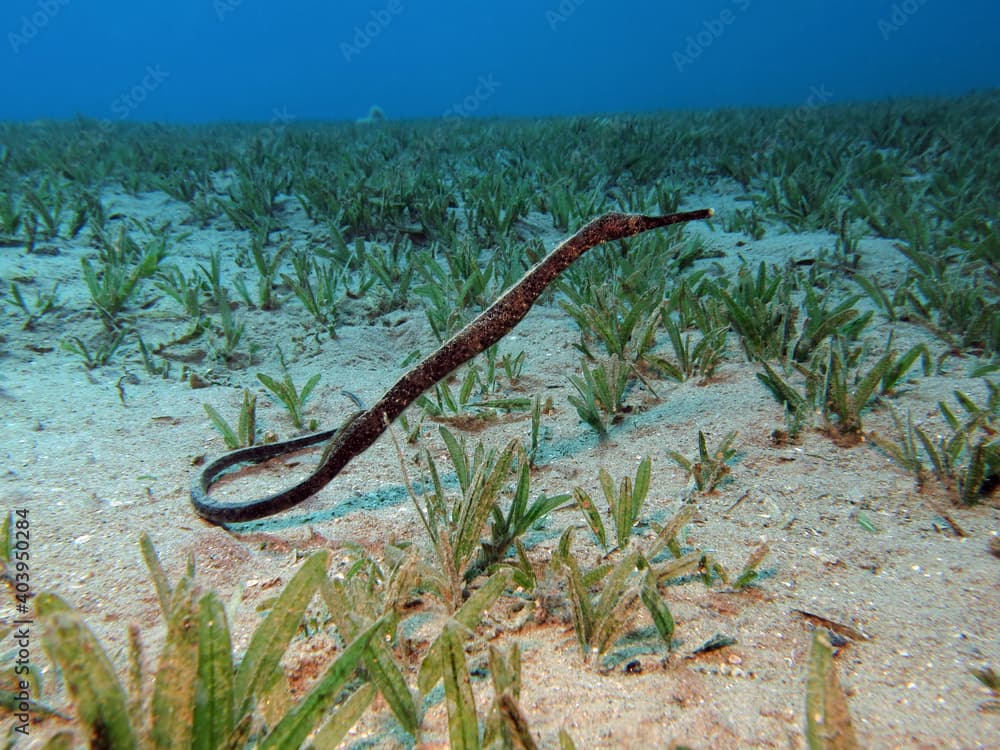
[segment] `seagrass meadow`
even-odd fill
[[[0,410],[3,420],[2,623],[5,645],[0,672],[4,745],[58,748],[763,747],[1000,748],[1000,437],[1000,92],[986,91],[951,99],[904,99],[870,104],[541,119],[184,126],[87,121],[0,123]],[[384,434],[311,499],[275,516],[217,527],[200,520],[189,499],[203,467],[230,450],[259,447],[341,425],[496,300],[562,240],[605,212],[664,214],[705,208],[715,215],[594,247],[564,271],[511,333],[423,393]],[[211,491],[223,503],[274,494],[310,473],[321,446],[227,473]]]

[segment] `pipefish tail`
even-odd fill
[[[675,224],[710,218],[714,214],[711,208],[659,216],[611,213],[595,218],[555,248],[482,313],[399,379],[371,408],[355,413],[338,428],[278,443],[241,449],[225,455],[211,462],[203,469],[191,488],[191,501],[198,515],[214,524],[239,523],[274,515],[302,503],[324,487],[353,459],[367,450],[394,420],[427,389],[504,337],[522,320],[546,288],[571,264],[593,247]],[[274,494],[243,502],[220,502],[209,496],[212,486],[226,470],[238,464],[255,464],[327,441],[327,446],[316,469],[299,483]]]

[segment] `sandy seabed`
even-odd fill
[[[694,455],[699,429],[713,445],[732,429],[738,432],[730,477],[715,493],[693,496],[698,510],[684,544],[708,550],[733,572],[763,540],[771,546],[758,583],[744,591],[689,582],[665,592],[677,626],[673,654],[650,638],[619,648],[600,668],[583,660],[569,622],[537,601],[524,612],[490,611],[470,648],[471,661],[482,660],[486,643],[520,641],[524,654],[522,707],[540,747],[557,747],[559,729],[566,729],[580,748],[662,748],[674,743],[700,748],[803,748],[806,663],[816,614],[866,637],[848,638],[835,660],[862,746],[877,748],[1000,748],[1000,715],[979,710],[989,696],[969,670],[1000,663],[1000,562],[988,549],[1000,526],[995,502],[956,509],[933,482],[920,492],[911,477],[869,444],[841,448],[819,431],[806,430],[797,444],[774,445],[772,432],[785,426],[781,407],[762,386],[731,335],[727,355],[710,383],[655,381],[656,396],[639,385],[629,396],[633,411],[601,443],[568,402],[568,374],[579,369],[578,330],[556,304],[538,306],[501,345],[503,351],[528,353],[519,389],[552,397],[555,411],[543,418],[543,444],[531,494],[570,492],[578,485],[599,497],[598,471],[603,466],[615,478],[633,474],[641,457],[652,456],[652,485],[643,518],[662,521],[676,512],[689,492],[688,478],[666,451]],[[153,672],[164,630],[155,591],[136,544],[140,531],[147,530],[172,581],[193,554],[202,586],[216,588],[225,602],[242,587],[242,603],[233,623],[234,647],[241,652],[263,615],[257,610],[295,573],[304,555],[320,547],[332,550],[334,571],[348,564],[357,544],[377,558],[388,539],[428,544],[404,485],[396,448],[386,435],[313,499],[283,516],[230,531],[207,525],[193,514],[187,492],[201,462],[227,450],[202,409],[207,402],[234,419],[246,386],[258,393],[258,421],[282,438],[295,434],[283,409],[260,386],[253,374],[281,372],[276,353],[266,342],[280,342],[296,383],[317,372],[323,377],[306,413],[326,427],[338,424],[353,408],[339,391],[345,387],[371,404],[400,374],[403,354],[435,345],[419,305],[393,313],[393,325],[341,324],[336,339],[305,333],[306,314],[292,297],[271,313],[242,308],[250,339],[260,344],[253,366],[232,370],[194,354],[190,367],[213,385],[197,390],[178,380],[148,376],[137,360],[89,370],[59,346],[66,335],[86,335],[96,324],[79,271],[81,257],[91,251],[84,237],[54,244],[57,254],[0,253],[3,278],[35,280],[22,285],[28,296],[58,283],[63,310],[22,332],[22,314],[12,306],[3,311],[0,411],[3,423],[3,506],[30,510],[33,589],[57,592],[81,612],[124,673],[128,623],[139,623],[149,672]],[[703,227],[689,229],[706,235],[726,272],[738,268],[737,254],[779,265],[833,248],[832,236],[770,233],[758,242]],[[931,425],[956,387],[981,400],[986,390],[956,362],[950,376],[913,377],[893,400],[895,409]],[[335,654],[331,637],[297,638],[285,665],[293,685],[302,688]],[[388,748],[411,744],[384,705],[357,724],[345,747]],[[171,251],[170,261],[204,262],[215,247],[230,255],[241,236],[219,223],[190,235]],[[112,211],[139,218],[183,219],[184,208],[161,193],[128,196],[110,192],[102,196]],[[554,512],[528,539],[532,559],[547,560],[567,524],[583,525],[578,510]],[[304,469],[277,465],[244,475],[225,491],[256,496],[284,485]],[[862,240],[861,253],[876,275],[902,274],[902,259],[887,240]],[[467,436],[497,447],[528,434],[528,420],[501,420]],[[448,733],[443,700],[428,704],[421,747],[444,747]],[[560,238],[544,215],[531,214],[518,231],[553,246]],[[899,347],[926,340],[937,354],[943,345],[920,327],[896,323]],[[143,325],[161,328],[164,340],[178,333],[183,324],[154,308]],[[602,554],[582,527],[576,536],[581,564],[594,565]],[[866,429],[891,434],[889,410],[880,406],[867,414]],[[718,633],[735,639],[735,645],[699,656],[692,652]],[[424,441],[442,464],[446,455],[435,425],[427,421]],[[62,725],[52,718],[35,726],[28,747]],[[732,201],[731,194],[687,200],[686,209]],[[887,329],[872,324],[865,336],[884,343]],[[486,706],[489,680],[476,679],[476,692]],[[635,530],[640,540],[655,533],[647,522]],[[418,450],[404,444],[404,458],[412,464]],[[44,678],[50,691],[59,684],[49,669]],[[65,697],[49,692],[45,698],[59,706]],[[954,534],[941,511],[966,534]]]

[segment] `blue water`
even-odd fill
[[[725,0],[704,3],[639,0],[507,0],[500,2],[381,0],[338,2],[315,0],[176,0],[160,3],[125,0],[4,0],[0,9],[0,119],[68,118],[80,114],[97,119],[187,122],[238,120],[259,122],[359,118],[377,103],[390,119],[453,116],[523,116],[778,104],[797,106],[926,94],[959,94],[1000,85],[1000,55],[996,54],[1000,4],[983,0],[900,0],[807,0],[803,1]]]

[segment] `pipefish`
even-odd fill
[[[280,442],[237,450],[212,461],[203,469],[191,488],[191,500],[197,515],[214,524],[246,522],[280,513],[305,501],[324,487],[353,459],[366,451],[395,419],[427,389],[504,337],[522,320],[543,292],[561,273],[586,252],[596,246],[674,224],[710,218],[714,213],[711,208],[659,216],[617,213],[608,213],[592,220],[554,249],[476,318],[401,377],[371,408],[354,413],[338,428]],[[211,487],[227,469],[238,464],[255,464],[325,442],[327,446],[316,469],[299,483],[273,494],[243,502],[221,502],[210,497]]]

